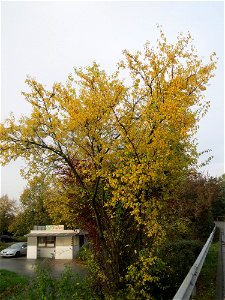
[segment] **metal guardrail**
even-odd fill
[[[216,226],[215,226],[207,241],[201,251],[198,257],[188,273],[184,280],[173,299],[174,300],[189,300],[192,294],[195,287],[195,284],[202,268],[204,262],[209,249],[213,239],[216,228]]]

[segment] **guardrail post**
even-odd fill
[[[192,296],[196,296],[196,284],[193,288],[191,295]]]

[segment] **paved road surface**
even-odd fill
[[[17,274],[32,276],[34,273],[34,267],[37,262],[43,263],[44,260],[42,259],[35,260],[31,259],[27,259],[26,257],[12,258],[6,258],[0,257],[0,269],[5,269],[19,273]],[[50,265],[52,269],[52,274],[57,277],[62,273],[66,265],[70,267],[76,272],[81,275],[83,275],[87,272],[83,266],[77,262],[73,260],[50,260]]]
[[[220,229],[220,240],[219,255],[219,259],[218,264],[219,262],[218,271],[218,280],[217,284],[219,285],[218,287],[217,296],[218,300],[225,300],[225,289],[224,291],[225,283],[225,272],[224,274],[225,268],[225,222],[221,222],[217,221],[219,222],[215,222],[216,226]]]

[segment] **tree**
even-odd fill
[[[91,211],[91,216],[95,224],[100,250],[94,252],[96,260],[99,265],[99,279],[102,285],[112,295],[128,287],[131,297],[135,297],[136,293],[141,297],[151,296],[151,286],[157,282],[157,265],[161,266],[156,255],[156,249],[165,236],[164,224],[168,222],[166,215],[162,215],[163,209],[171,195],[192,168],[196,166],[198,155],[195,144],[192,138],[197,129],[197,124],[201,116],[206,113],[208,106],[202,95],[215,68],[215,53],[211,56],[208,65],[202,62],[192,44],[190,34],[186,37],[179,35],[175,44],[169,44],[162,32],[155,48],[146,43],[143,53],[139,52],[132,54],[128,51],[124,51],[124,60],[119,63],[118,68],[114,74],[108,75],[94,62],[92,66],[82,69],[75,69],[75,77],[69,76],[66,85],[54,83],[52,89],[48,90],[34,79],[30,78],[26,81],[32,91],[23,94],[33,109],[30,117],[22,117],[17,123],[12,115],[1,125],[0,136],[1,162],[5,164],[18,157],[23,157],[29,166],[28,171],[25,175],[29,177],[33,174],[46,173],[60,181],[65,177],[59,172],[64,169],[70,171],[72,183],[68,187],[73,189],[74,199]],[[120,77],[124,70],[129,72],[130,84],[126,84]]]
[[[218,178],[217,183],[217,184],[219,191],[214,199],[214,200],[212,203],[212,213],[215,221],[216,220],[224,220],[225,216],[225,174],[224,174]]]
[[[221,196],[221,189],[220,180],[217,178],[209,176],[204,176],[202,173],[192,172],[180,186],[177,190],[177,197],[172,199],[169,204],[171,209],[172,214],[176,211],[176,219],[181,221],[184,229],[181,234],[180,238],[185,238],[205,240],[209,235],[214,227],[213,216],[213,211],[214,203],[218,201]],[[179,238],[179,228],[174,229],[174,224],[172,222],[170,232],[170,240]],[[187,226],[185,227],[185,222]],[[175,222],[175,226],[177,225]]]
[[[46,180],[45,175],[41,177],[35,177],[32,179],[24,190],[20,197],[20,211],[10,226],[10,231],[19,236],[27,234],[35,225],[44,225],[51,224],[52,221],[46,208],[45,203],[47,200],[51,191],[48,185],[49,182]]]
[[[4,195],[0,197],[0,205],[1,209],[0,210],[0,235],[9,233],[9,227],[11,223],[15,217],[17,210],[17,205],[15,200],[10,199],[7,195]]]

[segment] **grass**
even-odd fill
[[[198,279],[196,285],[196,296],[191,298],[193,299],[191,300],[212,300],[216,299],[216,280],[217,274],[218,256],[219,242],[213,242],[206,257],[206,259]]]
[[[28,280],[26,277],[19,275],[14,272],[9,271],[7,270],[1,269],[0,272],[0,299],[11,299],[10,297],[21,292],[24,289],[28,282]]]

